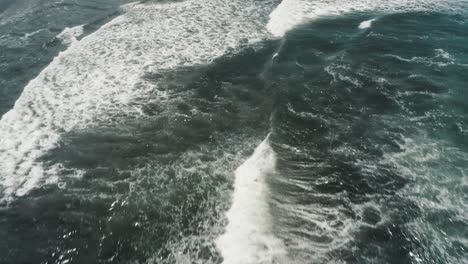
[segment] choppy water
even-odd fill
[[[0,238],[0,263],[424,263],[468,263],[468,58],[468,3],[464,1],[389,1],[221,0],[149,1],[129,3],[109,1],[4,1],[0,3],[0,113]]]

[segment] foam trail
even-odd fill
[[[56,174],[54,170],[40,162],[40,158],[57,145],[63,134],[78,129],[85,129],[101,124],[111,124],[123,118],[141,118],[143,114],[141,98],[160,98],[164,92],[157,89],[154,83],[148,82],[143,78],[147,72],[154,73],[161,70],[199,64],[208,64],[214,59],[240,46],[240,40],[245,39],[252,43],[270,36],[265,28],[267,17],[274,7],[274,1],[235,0],[231,1],[211,0],[188,0],[174,3],[147,3],[128,5],[124,7],[126,13],[114,19],[93,33],[75,42],[79,27],[70,36],[72,40],[68,48],[57,56],[36,78],[30,81],[15,104],[14,108],[2,116],[0,123],[0,201],[9,201],[15,196],[20,196],[45,182],[49,182]]]
[[[268,188],[266,184],[266,177],[275,173],[276,159],[275,154],[269,143],[269,135],[256,149],[251,157],[242,164],[235,172],[235,187],[232,205],[226,215],[228,219],[229,223],[226,228],[226,232],[216,241],[218,247],[224,258],[224,264],[246,264],[269,263],[278,263],[279,260],[285,258],[286,253],[282,241],[275,237],[272,232],[271,219],[268,203]]]
[[[402,151],[397,153],[386,153],[382,162],[394,166],[400,173],[412,181],[399,192],[402,197],[406,197],[416,203],[423,213],[408,227],[420,240],[430,242],[433,248],[428,250],[417,248],[409,254],[418,262],[434,258],[434,253],[438,251],[443,255],[446,263],[465,263],[455,256],[442,251],[453,245],[466,245],[466,237],[452,233],[448,234],[441,230],[448,230],[453,223],[465,223],[468,218],[468,213],[466,203],[466,190],[468,186],[468,153],[458,146],[444,140],[428,138],[425,131],[421,131],[420,135],[409,137],[403,137],[401,142],[397,143]],[[436,212],[443,215],[443,220],[433,220]],[[448,225],[441,225],[441,222]]]
[[[268,30],[276,37],[282,37],[288,31],[300,25],[321,17],[328,16],[335,16],[352,12],[370,12],[368,11],[389,13],[394,12],[425,11],[433,11],[438,12],[445,10],[452,12],[463,13],[466,8],[466,3],[456,1],[444,0],[361,0],[352,0],[336,1],[322,0],[311,1],[309,0],[283,0],[279,6],[270,14],[270,19],[267,26]]]

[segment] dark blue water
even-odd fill
[[[271,225],[266,232],[280,241],[281,250],[271,247],[256,232],[231,242],[258,246],[258,256],[249,257],[249,263],[468,263],[468,214],[468,92],[468,16],[450,11],[356,12],[320,18],[298,25],[279,38],[261,32],[278,1],[255,1],[224,3],[206,2],[207,8],[195,1],[158,3],[149,1],[129,12],[130,19],[118,21],[126,9],[119,9],[119,1],[93,2],[4,1],[0,3],[0,112],[7,113],[20,96],[21,104],[2,118],[1,135],[25,135],[20,131],[33,127],[41,137],[29,144],[28,138],[36,138],[35,132],[21,140],[24,145],[1,137],[1,157],[25,155],[12,167],[8,158],[1,162],[0,240],[0,263],[223,263],[244,263],[223,255],[228,251],[216,242],[234,218],[226,213],[240,193],[235,182],[240,176],[235,172],[266,136],[275,156],[274,172],[264,172],[265,158],[257,158],[250,166],[269,176],[255,182],[267,190],[268,214],[260,215]],[[134,67],[121,72],[120,63],[138,65],[140,57],[127,61],[126,52],[147,58],[134,86],[125,86],[119,91],[134,90],[124,101],[117,93],[103,93],[103,98],[81,96],[90,90],[131,83]],[[148,9],[158,21],[161,39],[125,38],[119,35],[126,26],[140,23],[146,31]],[[74,42],[67,44],[56,37],[64,28],[80,26],[84,29]],[[44,86],[32,84],[26,96],[22,89],[42,71],[46,71]],[[67,111],[80,120],[70,125],[51,124],[54,116],[66,123]],[[38,181],[27,182],[28,177],[35,177],[38,165],[45,171]],[[232,14],[245,17],[228,24],[222,18]],[[114,63],[105,65],[96,62],[117,54]],[[233,49],[228,34],[242,36]],[[156,57],[145,42],[161,46]],[[248,206],[262,204],[247,198],[245,214],[251,213]],[[173,38],[169,28],[174,30],[179,44],[164,43]],[[106,41],[114,35],[105,33],[115,29],[116,41]],[[50,69],[59,69],[61,74],[51,77]],[[82,109],[98,114],[89,119]],[[203,30],[207,18],[212,31]],[[366,28],[360,23],[374,19]],[[57,62],[51,60],[64,50]],[[38,88],[55,88],[42,93]],[[245,227],[259,224],[245,221]],[[199,16],[183,15],[195,11]]]

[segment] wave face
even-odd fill
[[[274,236],[271,222],[271,216],[269,212],[269,191],[266,182],[266,177],[270,176],[275,173],[276,158],[273,150],[269,144],[267,137],[256,149],[251,157],[244,162],[235,172],[235,188],[233,196],[232,206],[226,214],[229,222],[226,228],[226,232],[219,238],[217,243],[224,258],[223,263],[246,263],[273,263],[286,261],[283,242]]]
[[[468,221],[466,213],[468,162],[466,89],[468,57],[467,1],[380,1],[230,0],[143,1],[116,8],[117,2],[97,4],[88,0],[55,2],[42,9],[25,0],[0,4],[0,41],[2,56],[11,59],[0,65],[2,80],[15,88],[6,100],[0,102],[0,177],[0,238],[0,263],[268,263],[466,263]],[[15,52],[28,58],[27,47],[43,47],[44,61],[17,80],[3,78],[23,60],[15,62]],[[46,10],[60,10],[76,14],[76,19],[53,27],[28,27],[18,21],[35,21]],[[17,24],[17,32],[7,30]]]

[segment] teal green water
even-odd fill
[[[48,65],[56,54],[65,48],[56,37],[65,27],[84,25],[86,34],[90,33],[120,13],[119,5],[129,2],[124,0],[108,1],[92,1],[86,0],[72,1],[22,0],[13,1],[3,0],[0,4],[0,56],[1,60],[0,67],[0,111],[2,115],[10,109],[21,93],[25,85],[36,76],[42,69]]]
[[[274,180],[278,225],[283,226],[284,239],[291,242],[290,249],[303,261],[307,255],[314,255],[317,248],[311,247],[304,251],[304,246],[311,243],[333,248],[320,257],[318,262],[323,263],[342,261],[350,263],[457,263],[466,261],[467,220],[466,215],[468,159],[466,85],[468,80],[466,18],[435,13],[409,13],[369,17],[378,18],[369,29],[357,29],[361,21],[369,19],[368,14],[320,20],[292,31],[288,34],[272,70],[272,75],[278,88],[278,102],[273,129],[273,141],[279,154],[281,175]],[[296,217],[303,210],[310,210],[309,218]]]
[[[96,121],[92,125],[64,132],[56,145],[38,158],[46,167],[61,166],[56,175],[61,181],[39,185],[31,191],[0,203],[0,263],[222,263],[223,258],[214,242],[224,231],[233,188],[234,172],[267,134],[277,159],[276,171],[267,181],[272,227],[276,236],[282,241],[290,263],[468,263],[468,100],[468,16],[444,12],[368,13],[357,12],[310,21],[291,30],[284,37],[265,39],[253,44],[246,39],[238,50],[232,50],[206,65],[180,66],[142,74],[142,85],[155,85],[155,92],[138,99],[144,119],[115,114],[108,122]],[[1,85],[0,113],[7,112],[21,93],[24,86],[49,64],[58,52],[67,48],[54,37],[65,28],[85,24],[85,35],[93,31],[117,14],[120,2],[84,3],[42,3],[18,23],[0,23],[0,81]],[[10,1],[0,3],[1,21],[5,21],[25,8]],[[361,22],[376,19],[366,28],[359,28]],[[279,3],[266,0],[264,5],[271,9]],[[25,42],[24,33],[38,31]]]

